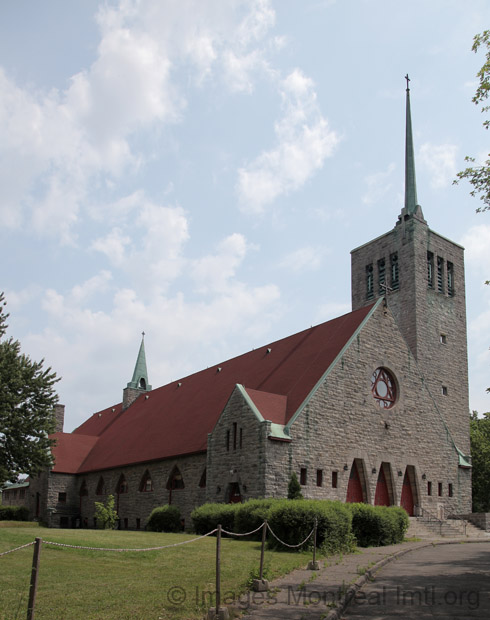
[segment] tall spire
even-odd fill
[[[128,388],[138,389],[144,391],[148,391],[152,389],[152,386],[148,382],[148,377],[144,341],[145,332],[142,332],[142,338],[133,374],[132,380],[127,385]]]
[[[416,179],[415,176],[415,161],[413,143],[411,118],[409,78],[408,74],[404,77],[407,81],[406,96],[406,129],[405,152],[405,214],[410,215],[416,214],[417,206]]]

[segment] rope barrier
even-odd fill
[[[282,544],[290,548],[296,548],[300,547],[306,543],[313,534],[315,530],[315,528],[313,528],[307,537],[300,543],[295,545],[291,545],[285,542],[278,538],[271,528],[269,524],[270,523],[267,523],[267,527],[270,532],[277,541]]]
[[[5,552],[0,553],[0,557],[19,550],[30,546],[35,544],[35,540],[31,542],[26,544],[10,550]]]
[[[176,547],[191,543],[214,534],[217,530],[217,528],[203,535],[190,540],[163,546],[144,548],[124,548],[120,549],[116,548],[107,548],[91,547],[71,545],[67,544],[44,540],[43,539],[43,544],[52,545],[67,548],[80,549],[96,551],[126,552],[140,552],[160,550],[173,547]]]
[[[253,534],[257,532],[263,527],[264,523],[261,524],[261,525],[254,530],[250,532],[246,533],[236,533],[227,531],[223,529],[221,531],[226,534],[228,535],[240,537],[248,536]]]

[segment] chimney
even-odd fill
[[[58,404],[54,406],[55,421],[55,432],[63,432],[64,423],[65,405]]]

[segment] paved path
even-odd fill
[[[400,617],[411,618],[490,618],[490,542],[461,544],[455,540],[455,544],[437,544],[443,541],[435,541],[409,542],[387,547],[361,549],[359,553],[333,557],[321,563],[320,571],[297,570],[286,576],[271,582],[269,592],[251,592],[242,598],[239,608],[246,620],[328,620],[370,618],[383,619]],[[454,614],[442,613],[442,607],[439,615],[434,615],[435,606],[429,604],[431,595],[445,602]],[[425,596],[428,602],[424,605],[409,605],[410,600],[423,603]],[[478,578],[478,594],[473,586]],[[437,589],[423,590],[427,586],[433,586]],[[403,604],[397,604],[396,593]],[[351,602],[344,611],[348,598]],[[434,580],[437,575],[440,579],[437,584]],[[420,554],[424,554],[421,560],[417,560]],[[376,576],[374,583],[369,580]]]
[[[474,618],[490,619],[490,544],[459,544],[431,546],[411,552],[387,564],[376,574],[374,582],[367,582],[353,598],[342,617],[351,620],[357,620],[367,618],[379,620],[404,617],[404,619],[455,618],[463,620]]]

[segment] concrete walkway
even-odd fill
[[[316,571],[304,569],[296,570],[286,576],[270,582],[268,592],[250,592],[242,598],[238,608],[247,620],[339,620],[350,601],[354,601],[366,580],[371,580],[376,572],[387,563],[411,551],[435,545],[468,542],[477,542],[488,546],[489,540],[462,538],[452,539],[438,538],[416,542],[410,542],[384,547],[360,549],[358,553],[330,557],[320,561],[320,569]]]

